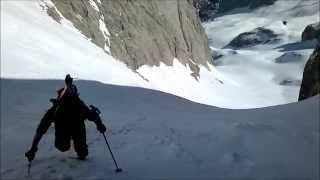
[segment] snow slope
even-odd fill
[[[162,64],[158,67],[143,66],[135,73],[93,44],[75,29],[66,19],[62,19],[62,26],[49,17],[41,6],[43,0],[26,1],[12,0],[1,2],[1,78],[30,79],[63,79],[66,73],[70,73],[80,79],[91,80],[120,85],[125,85],[149,88],[158,90],[180,96],[198,102],[228,108],[252,108],[283,104],[297,100],[297,87],[282,87],[269,80],[275,78],[275,72],[283,74],[283,66],[290,66],[295,78],[301,79],[302,64],[298,67],[294,65],[284,65],[275,67],[271,60],[282,53],[273,51],[264,55],[262,64],[256,57],[259,51],[242,51],[236,56],[229,56],[222,60],[232,65],[216,67],[210,66],[211,71],[201,66],[200,80],[196,81],[192,76],[189,68],[175,61],[173,67]],[[227,21],[219,25],[221,29],[213,24],[215,31],[220,32],[222,28],[226,28],[231,22]],[[252,14],[247,15],[235,20],[242,21]],[[224,29],[231,35],[237,33],[228,29]],[[304,22],[313,21],[314,15],[311,19],[303,18]],[[215,44],[219,46],[219,39],[214,39]],[[210,31],[210,36],[218,37]],[[222,21],[228,20],[229,15]],[[238,31],[235,25],[233,30]],[[248,28],[254,25],[248,24]],[[299,29],[293,32],[298,33]],[[253,20],[249,22],[256,23]],[[309,54],[308,50],[305,55]]]
[[[80,93],[86,103],[97,105],[102,111],[103,122],[109,127],[108,138],[119,164],[125,170],[119,174],[114,173],[114,165],[104,143],[102,136],[98,134],[93,124],[87,123],[89,151],[89,159],[83,162],[75,159],[76,155],[73,150],[65,153],[58,152],[53,146],[54,138],[54,131],[52,127],[40,143],[38,153],[31,170],[31,176],[26,178],[27,168],[27,162],[23,154],[30,145],[36,126],[44,112],[50,106],[48,99],[55,95],[55,90],[63,85],[63,81],[49,80],[13,80],[1,79],[1,179],[134,179],[290,179],[319,179],[319,143],[320,137],[319,120],[320,96],[297,103],[266,108],[245,110],[229,110],[199,104],[168,94],[157,91],[132,87],[108,85],[96,82],[82,81],[76,81]]]
[[[204,24],[209,37],[213,42],[211,45],[217,48],[223,47],[235,37],[241,33],[250,31],[258,27],[263,27],[274,30],[278,34],[282,35],[283,44],[300,41],[302,33],[305,27],[311,23],[319,21],[319,1],[315,0],[277,0],[274,5],[263,7],[253,11],[240,9],[229,12],[218,17],[213,21]],[[283,25],[281,21],[287,21],[287,26]]]
[[[288,102],[295,102],[299,93],[303,70],[305,64],[313,50],[315,42],[311,42],[301,43],[301,34],[306,26],[319,21],[319,0],[278,0],[274,5],[261,8],[251,11],[247,9],[239,9],[217,17],[214,21],[206,23],[204,25],[211,43],[210,45],[213,50],[224,56],[217,60],[216,71],[220,72],[222,76],[235,81],[242,87],[246,87],[260,95],[270,99],[270,101],[281,103]],[[242,49],[233,51],[229,49],[223,49],[232,39],[242,33],[251,31],[259,27],[263,27],[271,30],[279,36],[280,41],[276,43],[256,46],[256,47]],[[284,56],[287,53],[295,53],[301,56],[298,61],[294,61],[291,56]],[[276,63],[276,59],[283,56],[287,63]],[[283,25],[282,21],[287,21],[287,25]]]
[[[142,86],[146,83],[133,72],[129,71],[125,65],[117,61],[92,43],[91,43],[66,20],[62,18],[62,26],[56,22],[47,15],[45,10],[41,8],[42,2],[37,0],[29,1],[18,1],[1,1],[1,77],[14,78],[55,79],[61,79],[68,73],[80,79],[98,80],[115,84],[123,84],[137,86]]]

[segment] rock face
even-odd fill
[[[253,30],[253,31],[242,33],[240,34],[229,43],[225,48],[236,49],[247,48],[261,44],[273,43],[279,41],[278,35],[276,34],[271,30],[260,27]]]
[[[320,45],[318,44],[317,48],[316,48],[311,56],[308,61],[305,67],[303,75],[303,78],[299,95],[299,101],[314,96],[318,94],[320,94]]]
[[[302,34],[302,41],[312,40],[317,39],[320,43],[320,22],[312,24],[311,24],[307,26],[304,30]]]
[[[197,9],[199,16],[202,22],[203,21],[208,21],[213,19],[218,12],[219,2],[218,0],[193,0],[193,4],[196,9]]]
[[[286,79],[281,81],[280,80],[279,85],[286,86],[300,86],[301,85],[301,81],[299,80],[294,80]]]
[[[75,27],[79,30],[94,43],[109,52],[115,57],[126,64],[134,70],[143,65],[158,65],[162,62],[168,65],[172,65],[175,57],[182,63],[189,66],[192,71],[194,76],[198,76],[199,70],[199,65],[207,66],[207,62],[210,60],[211,56],[208,44],[208,40],[199,18],[191,0],[171,0],[167,1],[151,0],[52,0],[55,6],[62,15],[73,23]]]
[[[194,6],[198,9],[199,15],[202,21],[206,21],[211,20],[215,17],[217,13],[224,13],[231,10],[238,8],[249,7],[249,9],[254,9],[263,6],[275,4],[273,3],[277,0],[193,0],[193,2]]]
[[[287,63],[298,62],[302,60],[303,58],[304,57],[300,54],[296,52],[292,51],[293,52],[287,52],[282,55],[274,60],[276,61],[274,62],[279,63]]]
[[[254,9],[263,6],[270,5],[275,4],[273,3],[277,0],[222,0],[220,4],[220,8],[219,12],[225,12],[236,8],[249,7],[250,9]]]

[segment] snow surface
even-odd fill
[[[54,79],[60,79],[68,73],[80,79],[97,80],[114,84],[124,84],[136,86],[142,86],[146,83],[123,64],[104,52],[104,51],[88,41],[85,37],[72,26],[72,24],[64,19],[62,21],[62,26],[51,19],[40,7],[37,1],[1,1],[2,8],[1,15],[1,77],[17,78]],[[21,31],[23,28],[23,34]]]
[[[305,64],[313,50],[315,42],[301,42],[301,34],[306,26],[319,21],[319,0],[278,0],[274,5],[261,8],[253,11],[231,12],[217,18],[214,21],[203,24],[210,40],[210,45],[212,49],[223,56],[217,60],[218,65],[215,67],[222,77],[233,80],[241,87],[247,87],[259,97],[265,97],[270,100],[274,104],[288,102],[295,102],[300,89],[300,85],[292,86],[284,86],[280,84],[281,81],[290,80],[298,82],[301,81],[304,67]],[[271,30],[278,34],[281,41],[270,45],[261,45],[251,48],[237,50],[230,53],[230,49],[221,49],[225,46],[234,38],[242,33],[251,31],[259,27],[263,27]],[[289,52],[294,52],[302,56],[300,61],[290,61],[288,55],[284,61],[290,62],[281,64],[275,63],[276,59]],[[287,21],[287,25],[283,25],[282,21]]]
[[[320,129],[319,118],[320,96],[297,103],[266,108],[245,110],[229,110],[199,104],[168,94],[157,91],[132,87],[108,85],[96,82],[76,81],[81,97],[89,104],[93,104],[99,107],[102,112],[103,121],[108,127],[108,139],[119,165],[123,169],[122,173],[116,174],[114,165],[110,155],[105,146],[103,137],[98,134],[93,123],[87,121],[87,139],[89,147],[89,159],[85,161],[76,160],[76,155],[73,149],[63,154],[54,148],[54,128],[51,127],[40,143],[38,152],[31,169],[31,176],[27,177],[27,163],[24,153],[30,146],[37,125],[46,109],[50,107],[48,99],[56,95],[55,90],[63,86],[63,81],[45,80],[13,80],[1,79],[1,179],[150,179],[313,179],[319,179],[319,147]]]
[[[315,0],[277,0],[275,4],[273,5],[260,8],[254,11],[250,11],[238,13],[232,13],[221,16],[217,18],[213,21],[204,24],[206,30],[209,38],[213,41],[212,46],[219,48],[223,47],[229,43],[232,39],[241,33],[251,31],[258,27],[262,27],[273,30],[278,34],[281,34],[284,41],[283,44],[292,42],[296,42],[301,40],[301,35],[305,27],[308,25],[319,21],[319,1]],[[287,25],[283,25],[282,21],[287,21]]]
[[[304,63],[311,52],[311,48],[299,51],[303,55],[302,62],[293,64],[277,64],[273,61],[282,54],[282,49],[275,50],[271,47],[263,47],[259,49],[238,51],[238,54],[228,54],[228,50],[220,49],[220,45],[224,45],[235,36],[245,31],[264,25],[283,34],[283,39],[289,39],[293,42],[297,40],[306,24],[316,21],[316,15],[307,11],[306,16],[292,17],[293,12],[300,12],[302,8],[293,4],[299,0],[294,0],[287,4],[295,10],[289,11],[281,3],[269,8],[261,9],[256,12],[223,16],[205,26],[211,39],[213,39],[213,48],[227,55],[220,59],[223,65],[215,67],[210,65],[210,71],[202,66],[199,81],[192,77],[190,68],[181,64],[175,59],[173,67],[162,64],[158,67],[143,66],[137,70],[138,73],[133,72],[124,65],[87,40],[68,20],[62,18],[62,25],[52,20],[40,6],[38,1],[1,1],[1,78],[30,79],[63,79],[67,72],[79,79],[99,81],[105,83],[141,87],[159,90],[183,97],[196,102],[227,108],[237,109],[262,107],[288,103],[297,101],[299,86],[285,86],[278,84],[284,80],[301,80]],[[273,18],[285,16],[289,22],[287,27],[281,27],[281,20],[275,21]],[[100,23],[102,32],[108,34],[105,24]],[[300,6],[307,10],[314,6]],[[107,43],[104,50],[109,51]],[[292,46],[283,46],[284,49]],[[277,14],[272,15],[275,11]]]
[[[104,20],[104,16],[102,13],[101,16],[99,20],[99,27],[103,35],[106,42],[104,46],[104,50],[110,54],[111,53],[110,48],[110,37],[109,39],[110,34],[105,24]]]

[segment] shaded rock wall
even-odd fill
[[[310,57],[307,63],[306,63],[303,75],[303,78],[299,95],[299,101],[314,96],[318,94],[320,94],[320,46],[318,43],[318,45],[311,56]]]
[[[263,6],[275,4],[273,3],[277,0],[193,0],[194,5],[198,10],[199,15],[202,21],[208,21],[214,19],[214,18],[217,14],[224,13],[231,10],[238,8],[248,7],[250,9],[254,9]]]
[[[317,39],[320,43],[320,22],[312,24],[311,24],[307,26],[304,30],[302,34],[302,41],[312,40]]]

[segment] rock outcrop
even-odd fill
[[[305,66],[301,87],[299,95],[299,101],[314,96],[318,94],[320,94],[320,46],[318,43],[318,45],[309,59]]]
[[[236,8],[249,7],[250,9],[254,9],[260,7],[268,5],[272,5],[277,0],[222,0],[219,7],[219,12],[225,12]]]
[[[219,1],[217,0],[193,0],[193,4],[196,9],[197,9],[199,17],[200,17],[201,21],[208,21],[214,19],[215,15],[218,13],[219,7]]]
[[[202,21],[208,21],[213,19],[217,14],[224,13],[231,10],[238,8],[248,7],[250,9],[254,9],[263,6],[275,4],[273,3],[277,0],[193,0],[193,2],[194,6],[198,9],[199,15]]]
[[[277,42],[281,39],[279,39],[277,34],[276,34],[271,30],[260,27],[253,30],[253,31],[242,33],[240,34],[231,41],[225,48],[236,49],[247,48],[262,44],[273,43]]]
[[[207,66],[207,62],[209,62],[211,58],[207,37],[191,0],[172,0],[168,1],[150,0],[52,0],[57,10],[88,38],[94,43],[104,49],[118,59],[128,65],[131,69],[135,70],[143,65],[159,65],[161,61],[167,65],[172,65],[175,57],[182,63],[189,66],[192,71],[194,76],[198,76],[200,70],[199,65]]]
[[[302,34],[302,41],[313,40],[315,39],[319,41],[320,43],[320,22],[312,24],[311,24],[307,26],[304,30]]]
[[[300,54],[296,52],[292,51],[291,52],[287,52],[282,55],[274,60],[276,61],[274,62],[279,63],[287,63],[300,62],[303,58],[304,57]]]

